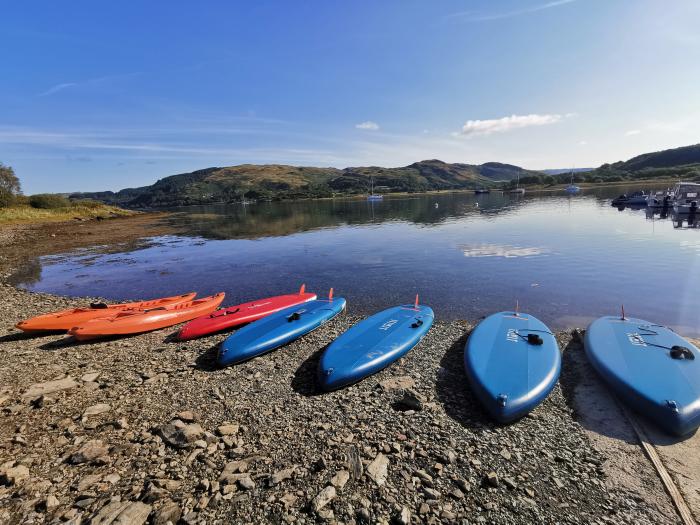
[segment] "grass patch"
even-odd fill
[[[135,215],[135,212],[90,201],[85,202],[75,201],[66,206],[47,208],[37,208],[27,204],[21,204],[10,207],[0,208],[0,224],[59,222],[80,219],[103,219]]]

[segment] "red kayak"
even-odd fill
[[[177,335],[178,340],[189,340],[225,330],[243,324],[249,323],[286,308],[298,305],[317,298],[316,294],[305,293],[305,287],[303,284],[298,293],[271,297],[224,308],[210,314],[197,318],[183,326]]]

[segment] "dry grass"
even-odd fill
[[[130,211],[106,205],[91,205],[87,206],[76,203],[71,206],[51,209],[38,209],[27,205],[23,205],[5,208],[0,208],[0,224],[38,223],[67,221],[77,219],[89,219],[102,218],[121,217],[133,215],[135,212]]]

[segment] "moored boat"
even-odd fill
[[[674,186],[672,191],[673,199],[673,211],[678,214],[697,213],[700,202],[700,183],[680,182]]]

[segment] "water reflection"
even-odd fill
[[[667,324],[686,334],[700,334],[700,253],[696,222],[674,216],[626,208],[619,211],[609,205],[621,188],[570,195],[527,192],[524,196],[496,193],[477,195],[459,193],[385,198],[381,203],[347,199],[200,207],[177,210],[171,219],[183,234],[152,239],[147,247],[114,253],[80,252],[45,258],[26,275],[25,286],[34,290],[77,295],[99,295],[113,299],[164,296],[195,289],[202,295],[225,291],[227,304],[295,290],[303,281],[313,292],[333,288],[348,299],[351,312],[362,314],[405,301],[419,293],[440,319],[475,319],[494,311],[512,307],[516,300],[527,310],[557,328],[564,328],[575,318],[578,326],[597,316],[619,311],[622,302],[631,315]],[[649,284],[672,278],[683,294],[658,294],[649,302]]]

